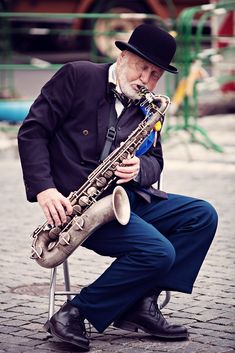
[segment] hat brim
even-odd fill
[[[154,65],[171,73],[176,74],[178,73],[178,69],[171,65],[166,66],[159,63],[155,60],[139,51],[137,48],[127,43],[120,41],[115,41],[115,45],[118,46],[116,47],[122,51],[125,50],[127,50],[143,58],[148,61]]]

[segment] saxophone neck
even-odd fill
[[[164,117],[170,105],[170,100],[168,96],[164,95],[157,95],[150,91],[145,87],[140,85],[139,90],[139,94],[141,98],[140,99],[139,104],[146,116],[146,124],[148,128],[149,129],[153,128],[158,121],[160,121],[160,130],[164,120]]]
[[[139,93],[140,97],[139,104],[141,107],[145,108],[146,111],[158,111],[159,113],[164,115],[169,107],[170,103],[170,99],[168,96],[164,95],[161,94],[157,95],[150,91],[144,86],[139,86]]]

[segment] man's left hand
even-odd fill
[[[134,157],[128,159],[124,159],[122,162],[122,166],[117,166],[117,168],[115,172],[115,175],[120,178],[117,182],[117,184],[122,184],[128,182],[133,179],[136,178],[139,173],[140,167],[140,160],[138,157],[134,156]]]

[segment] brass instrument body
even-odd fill
[[[33,238],[31,258],[35,259],[40,266],[48,268],[53,268],[64,262],[68,256],[94,232],[100,226],[116,218],[120,223],[124,225],[128,223],[130,215],[130,207],[128,197],[124,189],[120,185],[114,189],[113,194],[99,199],[102,194],[117,178],[114,173],[116,169],[117,165],[121,165],[123,160],[129,156],[133,156],[138,148],[143,142],[152,130],[155,124],[160,121],[162,126],[165,113],[169,107],[170,101],[168,97],[161,95],[154,95],[144,87],[140,87],[140,94],[141,98],[139,104],[145,107],[147,115],[139,124],[122,145],[111,153],[88,177],[86,182],[76,191],[71,193],[68,197],[73,207],[73,212],[72,216],[67,216],[67,221],[65,225],[52,228],[46,223],[36,229],[31,236]]]

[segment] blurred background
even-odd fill
[[[115,39],[127,41],[134,28],[142,23],[157,24],[175,36],[178,47],[173,64],[179,68],[179,75],[165,74],[157,88],[158,92],[169,95],[172,101],[169,117],[164,128],[164,136],[166,140],[179,131],[187,131],[190,142],[197,142],[206,148],[222,153],[222,147],[210,139],[208,132],[200,126],[200,117],[219,114],[230,114],[235,112],[235,62],[234,58],[235,48],[235,0],[213,0],[209,1],[197,0],[45,0],[0,0],[0,123],[1,131],[7,131],[13,124],[17,127],[25,117],[33,101],[40,92],[41,88],[61,65],[67,62],[77,60],[89,60],[97,62],[113,62],[119,53],[114,44]]]

